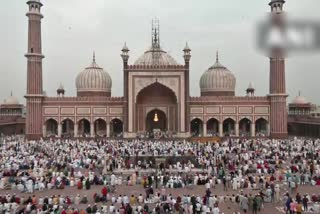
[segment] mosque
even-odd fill
[[[269,93],[265,96],[255,96],[255,89],[249,84],[246,96],[235,96],[236,79],[233,73],[224,65],[217,53],[216,60],[203,74],[199,83],[201,95],[197,97],[190,97],[190,72],[191,49],[186,45],[183,50],[183,64],[181,64],[161,48],[159,33],[159,24],[154,21],[152,29],[152,45],[137,59],[132,64],[129,56],[129,49],[125,43],[121,55],[123,62],[123,97],[112,97],[112,77],[102,68],[98,64],[94,56],[89,66],[79,73],[75,79],[77,95],[73,97],[65,97],[65,91],[62,85],[57,89],[57,96],[49,97],[43,91],[42,64],[44,56],[42,52],[41,23],[43,16],[41,12],[42,3],[38,0],[28,0],[28,48],[26,56],[27,60],[26,122],[26,135],[28,139],[38,139],[42,137],[110,137],[121,136],[125,138],[146,137],[158,134],[173,137],[186,138],[192,136],[248,136],[252,137],[261,136],[270,136],[274,138],[283,138],[287,136],[287,119],[285,77],[285,59],[280,53],[269,58],[270,74],[270,84]],[[282,16],[284,0],[273,0],[269,3],[272,16]]]

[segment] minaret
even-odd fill
[[[185,115],[186,121],[185,119],[186,125],[185,123],[186,131],[187,132],[189,132],[190,126],[190,117],[189,119],[190,111],[189,99],[190,97],[190,73],[190,64],[191,54],[191,50],[188,45],[188,43],[186,43],[186,45],[184,49],[183,48],[184,55],[183,55],[185,63],[185,103],[186,108]]]
[[[27,3],[29,7],[29,11],[26,15],[28,18],[28,48],[26,56],[27,60],[27,92],[25,96],[26,100],[26,106],[27,110],[26,115],[26,135],[27,139],[39,139],[42,135],[42,123],[45,121],[42,121],[42,102],[43,98],[42,65],[42,59],[45,57],[42,55],[41,38],[41,20],[43,16],[41,12],[42,3],[38,0],[29,0]]]
[[[286,94],[285,69],[285,50],[280,47],[272,47],[270,55],[270,83],[269,88],[270,110],[270,136],[273,138],[286,138],[288,134],[287,131],[287,115],[286,100],[288,95]],[[280,27],[283,23],[283,18],[284,14],[283,10],[284,0],[272,0],[269,4],[271,8],[271,17],[272,25]]]
[[[125,43],[121,51],[122,51],[121,58],[122,56],[123,64],[123,90],[125,102],[124,115],[123,122],[124,126],[123,129],[124,133],[127,133],[128,131],[128,110],[129,106],[128,101],[128,69],[129,51],[130,51],[126,43]]]

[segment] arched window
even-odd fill
[[[210,136],[218,136],[219,132],[219,121],[217,119],[213,118],[212,118],[208,120],[207,123],[207,135]]]
[[[203,129],[202,131],[203,127],[202,126],[203,122],[198,118],[196,118],[192,120],[190,126],[191,135],[194,136],[201,136],[203,133]]]
[[[232,119],[230,118],[226,118],[228,119],[224,120],[223,125],[223,132],[225,136],[231,136],[235,134],[235,121]]]
[[[251,130],[251,122],[248,118],[244,118],[240,120],[239,123],[239,135],[242,137],[246,137],[250,136]]]

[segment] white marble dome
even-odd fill
[[[307,101],[305,97],[298,95],[300,96],[295,97],[295,98],[292,102],[292,104],[306,104],[310,103]]]
[[[206,96],[207,95],[234,95],[235,91],[236,81],[235,75],[224,66],[220,64],[219,60],[217,55],[216,63],[212,66],[201,76],[200,80],[200,84],[201,94]]]
[[[17,98],[15,97],[11,94],[10,97],[9,97],[6,99],[5,99],[3,104],[6,105],[19,105],[20,104]]]
[[[97,65],[94,57],[92,64],[83,71],[79,73],[76,79],[76,86],[78,94],[84,93],[85,94],[89,95],[88,93],[92,92],[96,93],[109,94],[111,93],[112,84],[112,80],[109,74],[102,69],[102,68]]]
[[[141,56],[134,62],[134,65],[179,65],[174,58],[160,48],[154,48],[152,47]]]

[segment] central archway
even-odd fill
[[[167,131],[167,119],[165,114],[163,111],[156,109],[155,109],[151,111],[147,114],[146,121],[146,130],[147,132],[151,132],[155,130]]]
[[[137,132],[149,132],[155,129],[159,129],[162,131],[168,131],[168,133],[176,132],[178,129],[178,111],[177,98],[175,93],[171,89],[164,85],[158,82],[155,82],[140,91],[137,96],[137,100],[135,113],[136,117],[135,125]],[[159,121],[155,122],[154,119],[156,113]]]

